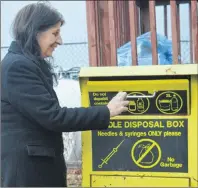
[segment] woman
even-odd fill
[[[21,9],[15,18],[13,28],[14,40],[11,44],[8,52],[2,62],[2,87],[1,104],[2,112],[1,117],[2,121],[1,132],[1,139],[2,143],[1,150],[1,181],[3,187],[14,186],[27,187],[31,186],[60,187],[66,187],[66,167],[64,162],[62,132],[79,131],[107,129],[109,124],[110,117],[118,115],[127,110],[128,101],[125,100],[126,96],[126,92],[120,92],[111,100],[107,106],[103,106],[84,108],[74,108],[60,107],[57,97],[53,89],[53,81],[54,75],[50,63],[47,62],[46,58],[51,57],[55,48],[62,43],[60,33],[60,29],[64,22],[62,16],[54,9],[47,4],[43,3],[37,3],[28,5]]]

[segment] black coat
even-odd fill
[[[59,187],[66,186],[66,167],[63,155],[63,147],[62,132],[80,131],[106,129],[109,126],[110,114],[106,106],[83,108],[61,108],[53,88],[51,76],[44,71],[39,64],[25,57],[22,53],[16,42],[12,42],[8,52],[1,64],[2,86],[1,95],[1,178],[2,186],[32,186]],[[65,92],[68,92],[65,87]]]

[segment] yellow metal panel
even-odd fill
[[[95,92],[95,94],[93,93],[95,99],[96,97],[98,101],[95,101],[99,104],[103,104],[103,105],[107,104],[109,100],[105,100],[105,98],[108,98],[108,92],[114,91],[118,92],[119,91],[126,91],[130,94],[131,93],[135,95],[136,94],[137,95],[143,93],[140,91],[145,91],[151,94],[147,94],[149,95],[153,95],[153,93],[160,91],[167,91],[170,95],[171,91],[183,90],[187,91],[187,102],[188,106],[187,107],[189,113],[189,80],[187,79],[173,79],[169,80],[146,80],[126,81],[102,81],[104,82],[98,81],[88,81],[87,84],[87,90],[90,92]],[[167,101],[163,101],[163,96],[160,100],[160,95],[157,100],[158,100],[165,104],[169,102]],[[99,92],[103,92],[104,96],[105,97],[97,96],[97,91]],[[183,102],[182,98],[179,95],[178,98],[181,102]],[[161,96],[162,95],[166,95],[166,92],[162,92]],[[148,107],[153,104],[148,104]],[[174,94],[176,94],[172,92],[172,96]],[[158,104],[158,108],[160,104]],[[147,100],[148,102],[149,103],[149,100]],[[131,107],[131,102],[130,105]]]
[[[86,107],[90,106],[90,97],[89,92],[102,92],[135,91],[148,91],[151,96],[156,91],[163,90],[167,91],[176,90],[187,90],[188,112],[186,115],[171,114],[160,114],[156,115],[146,114],[138,114],[131,116],[126,116],[124,115],[112,118],[111,120],[122,120],[127,121],[146,120],[146,121],[155,119],[164,120],[177,120],[188,119],[187,131],[188,147],[187,145],[188,167],[188,172],[170,172],[142,171],[133,170],[129,171],[97,171],[93,170],[93,149],[95,146],[92,141],[93,132],[91,131],[82,132],[82,187],[101,187],[105,185],[108,187],[132,187],[141,186],[148,187],[153,186],[162,187],[174,186],[187,187],[189,186],[194,187],[198,187],[198,173],[197,168],[198,164],[197,160],[198,156],[198,140],[197,136],[198,132],[198,113],[197,109],[198,105],[198,98],[197,72],[198,68],[197,65],[187,66],[180,65],[177,67],[171,65],[167,71],[166,66],[160,68],[154,65],[156,73],[153,74],[154,68],[145,67],[141,68],[130,67],[124,68],[99,68],[83,69],[80,80],[82,96],[82,106]],[[110,77],[112,75],[116,76],[145,75],[151,75],[195,75],[190,77],[190,80],[184,79],[144,80],[128,81],[89,81],[89,77],[102,76]],[[167,144],[167,148],[171,147]],[[152,178],[148,178],[148,176],[152,176]],[[188,179],[190,179],[190,185]],[[156,184],[157,181],[160,184]],[[140,184],[144,182],[144,185]],[[135,148],[135,143],[133,145]],[[137,160],[137,164],[139,164]],[[137,177],[130,177],[135,176]]]
[[[191,102],[191,113],[189,117],[188,136],[188,144],[189,150],[188,148],[189,168],[189,175],[191,179],[191,187],[198,187],[198,76],[192,76],[191,79],[191,90],[190,94],[191,94],[190,98]]]
[[[164,177],[166,178],[158,177],[137,177],[119,176],[93,176],[95,175],[91,176],[91,187],[188,187],[190,186],[189,179],[190,178],[170,178]]]
[[[137,66],[117,67],[87,67],[81,68],[80,75],[79,73],[80,78],[83,77],[96,77],[123,76],[156,76],[175,75],[198,75],[198,64],[180,64],[178,65],[168,65],[142,66]]]
[[[172,79],[170,80],[140,80],[132,81],[134,80],[120,81],[88,81],[87,84],[87,88],[89,92],[92,91],[126,91],[128,90],[135,91],[148,90],[146,91],[153,93],[154,91],[163,90],[161,89],[167,90],[171,90],[188,89],[189,87],[189,81],[186,79]]]

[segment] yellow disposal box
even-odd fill
[[[90,131],[82,132],[82,187],[198,187],[198,64],[190,64],[188,65],[170,65],[120,67],[94,67],[82,68],[79,75],[81,90],[83,107],[105,105],[120,91],[127,91],[130,102],[127,112],[111,119],[108,130]]]

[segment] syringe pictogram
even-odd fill
[[[104,164],[107,164],[110,159],[118,150],[118,149],[124,141],[124,139],[115,149],[114,147],[110,153],[109,153],[107,157],[104,158],[106,159],[101,159],[102,161],[103,162],[99,165],[97,166],[100,168],[102,168]]]

